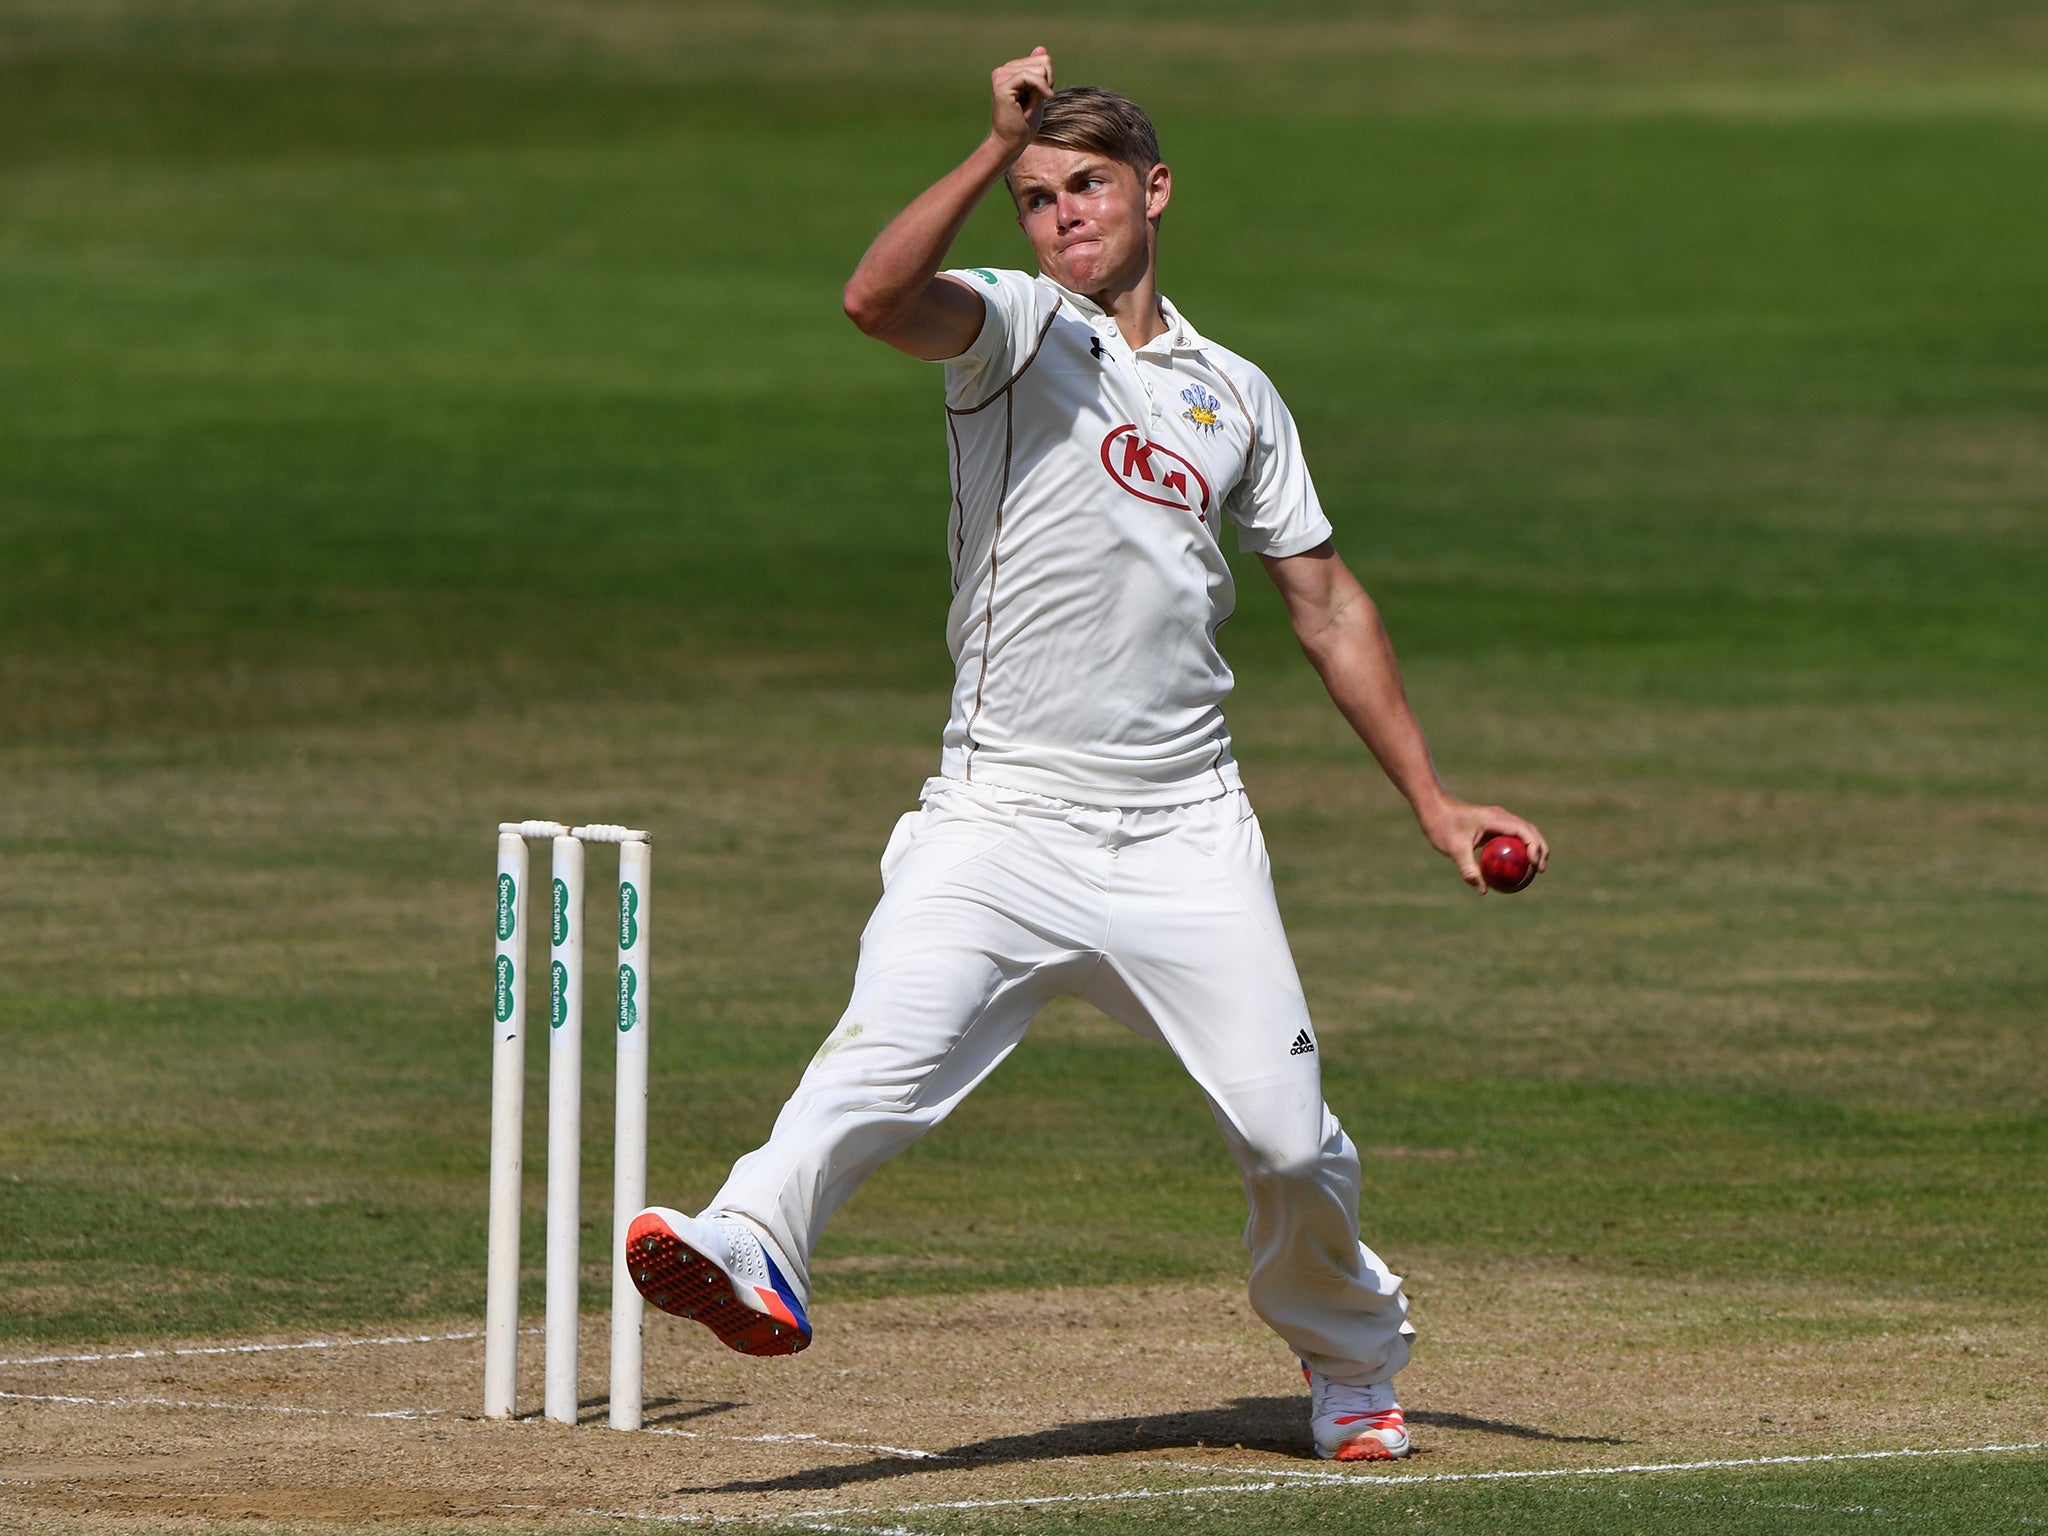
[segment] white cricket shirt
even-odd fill
[[[1134,353],[1104,311],[1041,275],[973,268],[948,272],[984,298],[986,319],[970,349],[944,364],[953,501],[948,532],[954,594],[947,631],[957,675],[942,749],[942,775],[1102,806],[1151,806],[1195,802],[1240,786],[1221,706],[1234,681],[1215,639],[1235,605],[1234,584],[1218,540],[1224,518],[1236,525],[1239,549],[1277,557],[1303,552],[1331,537],[1285,404],[1260,369],[1202,337],[1162,298],[1167,332]]]

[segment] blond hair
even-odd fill
[[[1134,167],[1141,182],[1161,160],[1157,130],[1149,115],[1130,98],[1091,85],[1063,88],[1050,97],[1032,141],[1070,150],[1102,154]]]

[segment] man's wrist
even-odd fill
[[[1420,824],[1426,828],[1449,812],[1453,804],[1453,798],[1440,780],[1433,779],[1407,795],[1412,810]]]
[[[1003,176],[1022,154],[1031,141],[1027,138],[1013,144],[991,130],[970,156],[968,163],[983,175],[986,185],[991,185]]]

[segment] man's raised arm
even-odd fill
[[[968,287],[936,275],[973,208],[1030,143],[1054,88],[1052,57],[1040,46],[1027,58],[1007,62],[992,73],[991,133],[960,166],[917,198],[883,230],[870,247],[843,291],[844,311],[863,332],[920,359],[935,361],[956,357],[972,345],[984,321],[984,301]]]

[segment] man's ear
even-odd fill
[[[1169,167],[1162,163],[1152,167],[1145,180],[1147,198],[1146,213],[1147,220],[1156,220],[1162,216],[1171,198],[1171,173]]]

